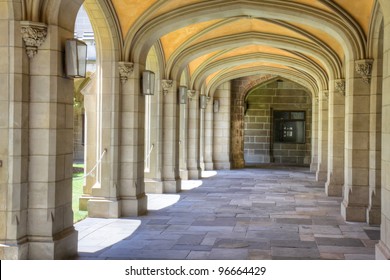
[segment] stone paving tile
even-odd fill
[[[325,259],[374,259],[375,246],[379,238],[379,228],[362,223],[345,223],[340,214],[341,198],[326,197],[323,185],[315,181],[315,175],[309,172],[307,168],[292,168],[268,167],[261,169],[251,168],[240,170],[218,171],[216,176],[192,181],[183,181],[183,192],[173,195],[150,195],[148,198],[150,210],[146,216],[132,218],[112,219],[88,218],[74,225],[79,233],[79,259],[201,259]]]
[[[292,248],[276,247],[272,247],[271,252],[272,250],[272,259],[320,259],[320,254],[317,248]]]
[[[354,247],[364,247],[364,246],[363,242],[359,239],[351,238],[329,238],[320,237],[316,238],[316,243],[320,246],[335,246]]]

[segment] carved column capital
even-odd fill
[[[370,83],[371,79],[372,70],[373,60],[371,59],[366,59],[362,60],[359,60],[355,61],[355,69],[356,71],[361,77],[365,83]]]
[[[118,65],[119,71],[119,73],[120,79],[123,84],[126,83],[132,73],[134,69],[134,64],[130,62],[119,62],[119,67]]]
[[[22,38],[25,44],[26,48],[26,52],[29,58],[33,58],[37,53],[38,49],[42,44],[45,40],[47,36],[47,25],[43,23],[37,22],[25,21],[21,21],[21,30]]]
[[[164,79],[160,82],[162,83],[163,94],[164,96],[167,95],[168,92],[171,87],[172,89],[173,81],[174,80],[168,80]]]
[[[340,95],[345,96],[346,86],[345,79],[337,79],[339,80],[335,80],[335,92],[339,93]]]
[[[323,90],[325,91],[322,91],[323,96],[323,100],[328,100],[329,96],[329,91],[327,90]]]
[[[194,90],[187,90],[187,94],[188,98],[192,101],[195,97],[196,95],[196,91]]]

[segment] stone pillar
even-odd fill
[[[188,168],[188,179],[197,179],[201,178],[201,172],[199,158],[199,116],[200,112],[199,105],[199,92],[191,91],[190,99],[188,103],[189,116],[188,123],[188,162],[187,160]]]
[[[162,164],[163,138],[163,102],[164,96],[161,89],[161,81],[158,74],[156,75],[155,86],[155,94],[153,95],[145,96],[145,171],[145,193],[163,193],[162,172],[163,164]],[[148,106],[148,110],[146,110]]]
[[[20,22],[8,19],[8,15],[3,13],[0,17],[0,30],[4,30],[1,36],[6,40],[0,40],[0,66],[0,157],[0,260],[28,259],[27,217],[28,213],[28,175],[29,131],[28,127],[29,107],[29,92],[28,59],[22,44]],[[14,5],[9,2],[1,2],[0,10],[12,9],[8,5]]]
[[[382,54],[383,50],[380,46],[378,59],[373,62],[373,67],[370,98],[370,129],[369,140],[370,144],[369,161],[369,206],[367,210],[367,222],[372,225],[380,225],[381,221],[381,170],[382,132],[381,128],[382,126],[382,90],[383,92],[382,82],[383,65]]]
[[[99,102],[102,106],[101,113],[101,129],[97,130],[102,134],[101,147],[107,151],[107,156],[103,157],[100,169],[97,170],[97,182],[92,189],[93,199],[88,200],[88,206],[89,216],[94,217],[99,217],[114,218],[124,216],[137,216],[145,213],[147,201],[144,190],[144,97],[140,92],[140,66],[136,64],[121,62],[118,67],[120,79],[116,78],[117,82],[121,81],[121,94],[114,94],[111,92],[103,92]],[[113,108],[106,104],[115,104]],[[102,69],[107,69],[109,68],[103,65]],[[110,78],[114,81],[114,76]],[[118,153],[114,152],[117,148]]]
[[[209,101],[209,104],[206,109],[205,116],[205,133],[204,142],[204,162],[205,170],[214,170],[213,159],[213,115],[214,99],[211,97]]]
[[[179,174],[179,136],[180,138],[179,129],[179,111],[180,107],[178,103],[176,83],[171,80],[162,80],[163,98],[163,135],[162,164],[162,175],[163,189],[164,193],[176,193],[181,191],[181,180]]]
[[[326,195],[341,197],[342,195],[342,190],[344,183],[344,141],[345,133],[344,129],[345,121],[345,80],[337,80],[335,81],[331,81],[330,86],[331,90],[329,96],[329,111],[328,134],[329,135],[328,142],[328,163],[327,180],[325,186]]]
[[[390,119],[390,44],[390,21],[388,18],[385,22],[384,31],[384,37],[383,84],[382,123],[382,143],[381,178],[381,206],[381,238],[379,244],[376,245],[376,259],[390,259],[390,184],[390,145],[387,143],[390,143]],[[387,6],[383,7],[384,11],[389,11],[390,2],[387,0]],[[386,2],[382,1],[381,4]]]
[[[207,107],[211,107],[208,105],[209,101],[209,97],[206,97],[206,108],[201,108],[200,106],[199,119],[199,164],[201,171],[204,171],[205,169],[204,157],[205,151],[205,116],[207,108]]]
[[[317,181],[326,183],[325,182],[327,178],[327,174],[328,166],[327,168],[328,160],[328,99],[329,91],[323,91],[320,95],[319,99],[318,130],[318,165],[317,169],[316,176]]]
[[[317,172],[318,164],[318,125],[319,111],[318,113],[319,98],[317,97],[313,97],[312,106],[312,130],[311,147],[312,145],[311,152],[311,158],[310,171],[313,172]]]
[[[368,204],[369,194],[369,126],[370,114],[369,77],[371,73],[372,61],[366,60],[361,61],[351,62],[347,63],[347,76],[348,78],[346,86],[346,139],[345,162],[346,169],[345,172],[344,197],[341,207],[342,216],[348,221],[362,222],[366,222],[366,212]]]
[[[183,180],[188,180],[187,154],[188,148],[188,103],[189,101],[187,97],[187,103],[185,104],[180,104],[180,114],[179,118],[180,124],[180,142],[179,140],[180,146],[179,154],[180,160],[179,159],[180,174],[180,178]]]
[[[65,79],[61,68],[63,51],[62,46],[65,38],[71,38],[73,34],[57,26],[47,26],[47,38],[38,49],[31,47],[31,41],[26,42],[26,36],[42,32],[42,23],[35,29],[35,23],[23,23],[22,29],[23,37],[26,43],[26,51],[30,61],[30,90],[29,115],[28,119],[29,125],[29,141],[28,190],[28,212],[27,219],[28,259],[56,259],[67,258],[77,253],[77,233],[73,226],[72,195],[73,134],[73,79]],[[41,36],[33,36],[29,39],[41,38]],[[15,217],[14,222],[18,223],[19,218]],[[23,32],[23,27],[28,30]]]
[[[230,137],[231,133],[230,127],[231,117],[231,86],[230,82],[226,82],[218,87],[214,95],[215,100],[219,102],[219,108],[217,112],[214,112],[214,135],[213,152],[214,166],[216,170],[225,169],[231,169],[232,166],[230,152],[231,154],[231,141]]]
[[[231,97],[231,144],[230,148],[232,163],[232,168],[239,169],[245,167],[244,154],[244,99],[239,94],[239,92],[232,92]]]
[[[85,120],[85,129],[84,150],[85,158],[84,160],[85,164],[84,168],[85,170],[85,174],[90,172],[96,164],[98,159],[97,152],[97,118],[98,113],[97,110],[97,97],[98,87],[97,83],[96,74],[91,77],[90,82],[83,88],[82,93],[84,96]],[[90,176],[87,176],[84,180],[83,190],[83,194],[79,200],[79,209],[84,211],[88,211],[88,200],[92,198],[92,187],[96,184],[96,179],[95,172],[92,172]]]

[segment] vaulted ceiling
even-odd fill
[[[315,90],[325,90],[330,79],[338,79],[344,76],[343,70],[345,59],[365,59],[367,38],[370,30],[371,16],[376,4],[376,0],[294,0],[280,1],[258,0],[252,1],[221,0],[111,0],[117,17],[129,61],[146,59],[147,51],[153,46],[159,46],[164,57],[165,79],[180,79],[183,73],[187,74],[190,88],[208,88],[223,77],[232,78],[260,72],[279,73],[302,79]]]

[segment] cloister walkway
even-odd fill
[[[212,172],[205,172],[203,180],[183,181],[183,191],[178,194],[148,195],[149,210],[148,215],[134,218],[106,219],[88,218],[74,225],[79,232],[78,259],[220,259],[374,259],[375,246],[379,238],[379,228],[362,223],[345,223],[340,214],[341,198],[326,197],[323,185],[315,181],[315,176],[308,169],[300,167],[266,167]]]

